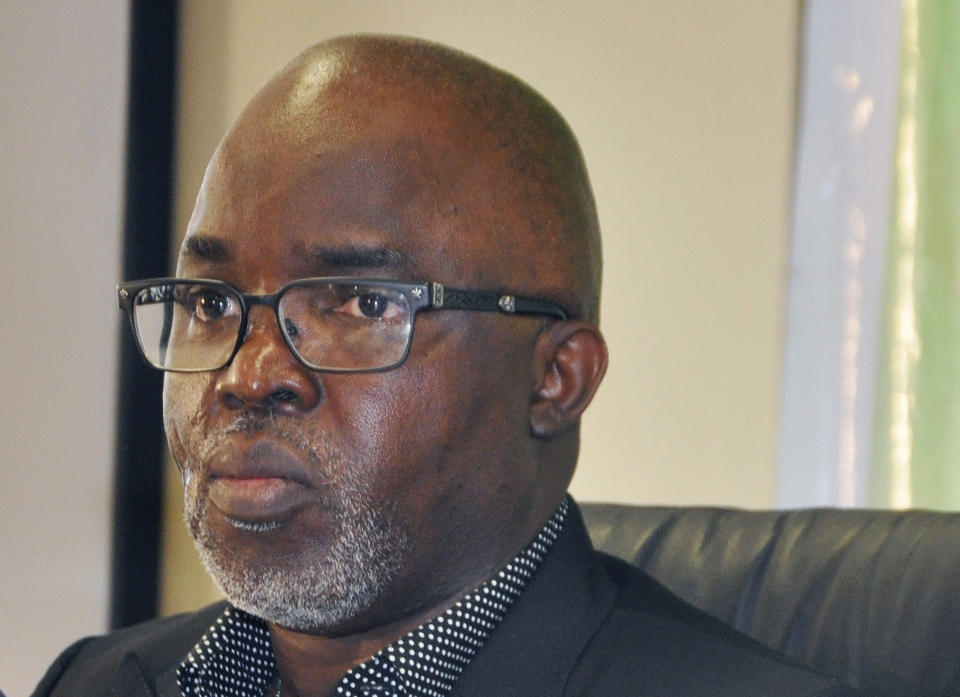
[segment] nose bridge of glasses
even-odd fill
[[[279,294],[243,294],[243,300],[245,307],[245,321],[241,329],[240,345],[237,350],[242,352],[245,345],[249,343],[254,334],[259,334],[271,340],[270,343],[282,344],[284,351],[291,351],[280,323],[280,319],[278,311]]]
[[[243,329],[243,338],[251,334],[254,329],[274,326],[280,331],[278,307],[279,294],[242,294],[242,298],[245,308],[245,325]]]

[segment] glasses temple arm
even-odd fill
[[[568,315],[562,307],[552,302],[508,294],[502,294],[444,288],[441,284],[433,283],[431,289],[431,307],[480,311],[496,311],[508,314],[542,314],[556,317],[560,319],[567,319]]]

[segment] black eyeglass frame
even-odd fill
[[[191,373],[221,370],[231,363],[245,340],[250,307],[264,305],[271,308],[286,345],[301,364],[312,370],[334,373],[382,372],[396,368],[407,360],[413,340],[417,314],[422,311],[453,309],[458,310],[496,312],[509,315],[547,315],[559,320],[567,320],[570,316],[562,306],[548,300],[505,293],[448,288],[438,282],[408,282],[389,279],[358,277],[313,277],[294,280],[272,294],[257,294],[245,293],[228,282],[216,279],[170,277],[169,276],[117,283],[118,307],[126,312],[141,356],[149,366],[165,371]],[[362,286],[373,285],[382,286],[405,296],[410,306],[410,331],[403,355],[396,361],[386,366],[371,368],[325,368],[312,364],[301,356],[294,346],[280,320],[279,309],[280,301],[286,293],[295,288],[324,283],[331,283]],[[152,363],[142,345],[135,315],[135,299],[140,291],[153,286],[191,283],[201,284],[224,288],[240,298],[241,316],[236,342],[227,359],[216,367],[206,368],[171,369]]]

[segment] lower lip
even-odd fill
[[[227,517],[250,523],[270,523],[281,522],[292,515],[306,500],[306,489],[301,485],[288,479],[275,477],[240,478],[230,477],[217,477],[210,482],[208,493],[210,500],[217,509]]]

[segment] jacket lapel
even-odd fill
[[[172,667],[159,675],[156,682],[156,697],[182,697],[181,691],[177,681],[177,667]]]
[[[558,696],[562,694],[570,673],[584,647],[610,611],[616,597],[616,589],[602,565],[597,562],[579,511],[573,503],[561,535],[526,589],[468,666],[454,687],[453,697]]]
[[[117,697],[155,697],[155,693],[149,686],[145,674],[138,658],[134,653],[130,652],[125,655],[119,667],[114,692]]]

